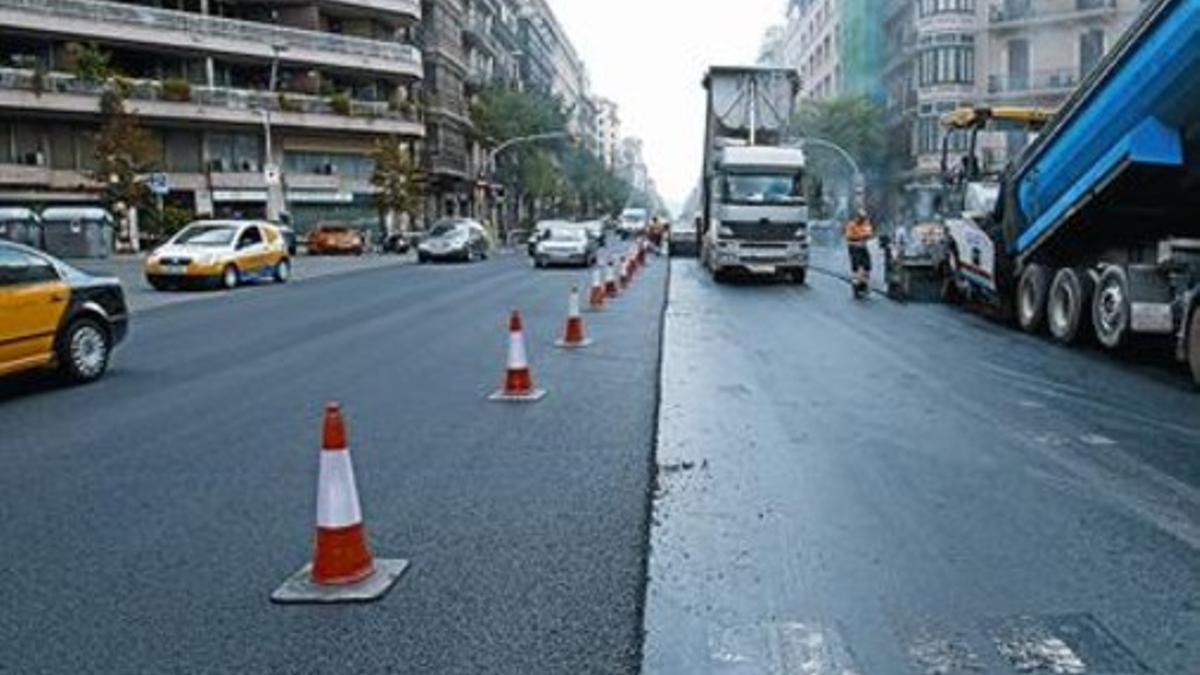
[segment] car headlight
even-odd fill
[[[721,226],[718,230],[718,235],[722,237],[733,237],[734,233],[732,229],[727,226]]]
[[[794,233],[794,237],[798,239],[807,236],[807,226],[800,226]]]

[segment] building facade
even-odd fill
[[[906,220],[917,221],[933,217],[940,180],[943,133],[939,121],[943,114],[963,105],[1010,105],[1055,108],[1063,103],[1132,22],[1145,3],[1136,0],[890,0],[884,11],[885,56],[883,74],[887,126],[894,154],[899,158],[894,200]],[[980,159],[985,168],[1000,169],[1026,145],[1026,133],[981,136]]]
[[[611,171],[615,168],[621,137],[621,126],[618,107],[616,103],[608,99],[598,98],[594,101],[596,112],[596,129],[595,142],[598,150],[597,155],[607,170]]]
[[[801,75],[801,97],[805,99],[824,99],[839,96],[842,90],[841,43],[841,2],[837,0],[789,0],[786,10],[786,22],[777,34],[768,30],[761,53],[780,62],[772,64],[796,69]]]
[[[377,221],[369,179],[373,169],[369,153],[376,138],[396,138],[414,150],[426,131],[415,99],[425,73],[421,53],[412,43],[423,12],[418,0],[242,3],[198,1],[139,3],[103,0],[1,0],[0,5],[0,204],[97,202],[102,185],[94,181],[96,135],[103,121],[98,104],[102,95],[117,86],[159,148],[157,163],[168,177],[167,203],[200,215],[277,217],[286,212],[300,229],[326,219],[356,222]]]

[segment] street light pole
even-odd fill
[[[488,152],[485,169],[487,174],[489,188],[496,183],[496,160],[499,154],[515,146],[549,140],[568,138],[571,134],[567,131],[562,130],[558,131],[547,132],[517,137],[504,141]]]
[[[269,173],[268,168],[274,164],[270,107],[274,102],[278,81],[278,73],[280,54],[287,50],[287,45],[279,44],[271,44],[273,54],[270,70],[268,92],[272,100],[260,106],[259,111],[263,123],[265,159],[263,170],[265,181]],[[274,190],[270,182],[267,182],[267,219],[273,221],[279,221],[283,212],[287,211],[286,188],[283,178],[282,161],[274,173],[278,183],[279,198],[277,201],[272,194]]]
[[[832,150],[842,158],[851,168],[853,175],[855,209],[863,207],[865,191],[865,180],[858,163],[850,153],[839,145],[829,140],[813,137],[806,137],[799,142],[791,145],[804,150],[809,144]]]

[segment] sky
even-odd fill
[[[700,175],[704,119],[703,74],[709,65],[753,64],[766,28],[783,21],[784,0],[547,0],[587,66],[591,78],[593,94],[614,100],[619,106],[623,134],[642,138],[651,177],[657,182],[661,195],[673,211],[677,211]]]

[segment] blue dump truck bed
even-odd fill
[[[1034,256],[1042,245],[1087,246],[1092,239],[1135,238],[1141,233],[1200,236],[1200,212],[1196,211],[1197,162],[1188,157],[1200,158],[1200,0],[1159,0],[1145,7],[1144,13],[1063,108],[1037,141],[1022,154],[1009,177],[1015,189],[1005,214],[1007,247],[1017,257]]]

